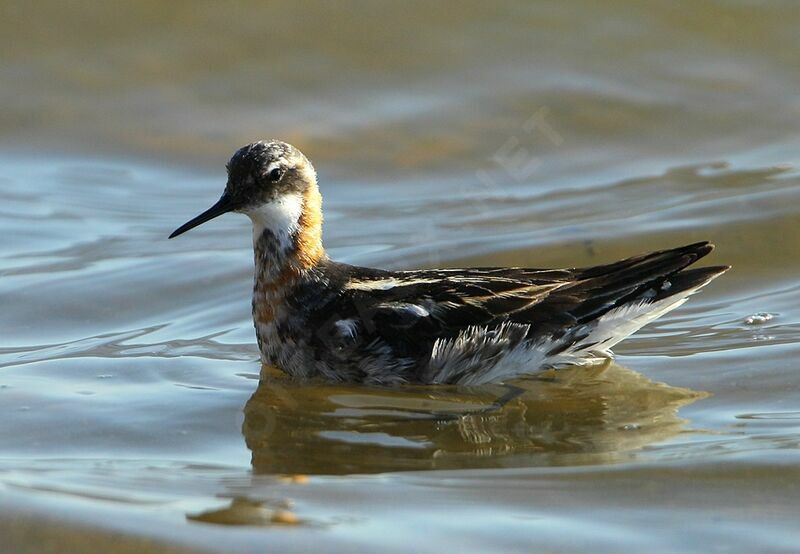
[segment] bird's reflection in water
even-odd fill
[[[254,474],[279,475],[280,482],[305,482],[306,475],[369,473],[396,471],[611,463],[628,459],[644,446],[668,439],[683,430],[685,422],[676,411],[707,394],[653,382],[622,366],[611,363],[601,367],[567,369],[508,385],[472,387],[412,386],[397,388],[371,388],[360,385],[335,385],[291,382],[276,370],[265,368],[259,386],[244,408],[243,434],[251,454]],[[271,488],[264,489],[257,475],[250,485],[229,488],[220,496],[231,498],[225,506],[187,515],[189,520],[213,524],[270,526],[315,523],[292,513],[289,499],[274,498]]]
[[[686,421],[677,416],[677,410],[707,394],[653,382],[639,374],[612,362],[601,367],[565,369],[540,378],[518,381],[511,385],[490,385],[478,387],[410,386],[399,388],[369,388],[362,385],[343,385],[295,383],[266,368],[258,387],[244,408],[243,435],[252,454],[253,471],[260,474],[338,474],[420,470],[608,463],[626,459],[646,445],[672,437],[681,431]]]

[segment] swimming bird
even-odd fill
[[[472,385],[509,380],[546,369],[576,364],[590,364],[612,357],[611,348],[646,324],[684,303],[690,295],[727,270],[729,266],[685,269],[713,250],[713,244],[701,242],[633,257],[601,266],[560,269],[535,269],[511,267],[393,271],[354,266],[330,260],[322,244],[322,202],[314,167],[301,151],[283,141],[257,141],[236,151],[227,165],[228,180],[221,198],[210,208],[172,232],[170,239],[227,212],[247,214],[252,223],[255,266],[252,313],[262,361],[298,378],[319,377],[332,381],[388,385],[408,383]]]

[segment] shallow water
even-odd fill
[[[687,3],[459,3],[458,9],[406,3],[402,8],[320,4],[300,14],[292,3],[244,4],[235,9],[200,3],[80,7],[73,3],[2,4],[0,86],[0,237],[0,551],[259,551],[268,550],[397,551],[420,550],[796,552],[800,463],[800,176],[795,168],[800,144],[800,58],[794,39],[800,15],[791,2],[698,2]],[[229,215],[170,242],[165,235],[216,200],[224,183],[224,162],[237,145],[266,136],[282,137],[299,145],[318,166],[326,209],[326,242],[333,257],[355,263],[397,268],[470,265],[569,266],[595,263],[707,238],[719,246],[709,261],[735,268],[685,305],[618,346],[616,363],[589,371],[568,370],[504,386],[388,389],[292,383],[259,365],[249,312],[252,263],[247,221]]]

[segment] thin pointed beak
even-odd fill
[[[225,213],[232,211],[234,207],[229,197],[224,193],[221,198],[210,208],[196,217],[192,219],[178,228],[170,234],[168,238],[171,239],[195,227],[200,225]]]

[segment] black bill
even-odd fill
[[[168,238],[173,238],[191,229],[234,209],[232,203],[227,195],[223,195],[212,207],[184,224],[171,233]]]

